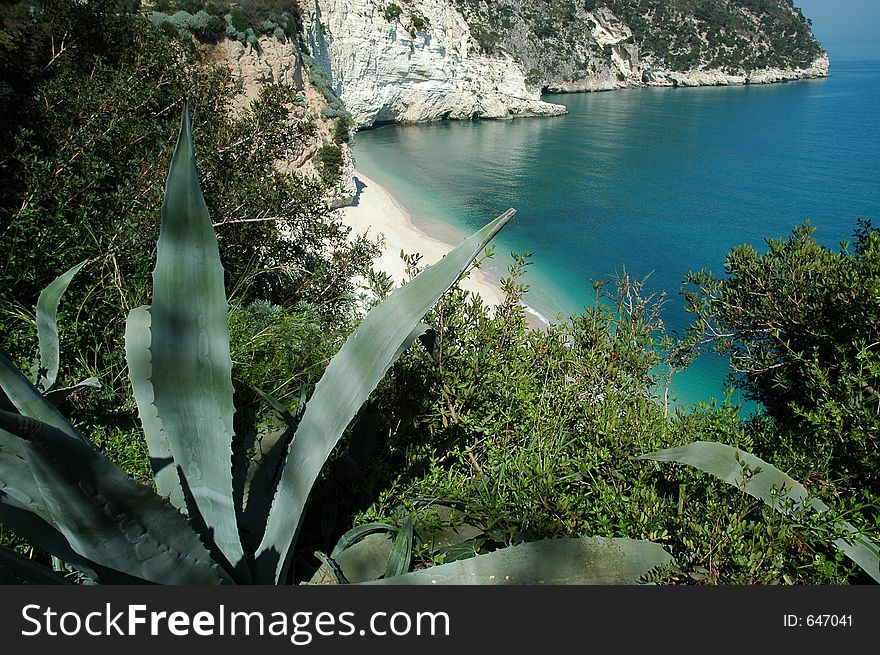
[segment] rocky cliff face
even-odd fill
[[[774,82],[828,75],[828,58],[811,34],[806,20],[787,0],[493,0],[304,0],[304,23],[307,45],[360,126],[389,121],[414,122],[448,118],[495,118],[562,113],[563,108],[540,101],[540,91],[594,91],[646,85],[685,86]]]
[[[505,118],[521,115],[549,115],[565,113],[564,107],[540,101],[540,88],[527,86],[522,66],[507,53],[486,53],[481,50],[462,14],[446,0],[419,0],[403,3],[404,7],[378,0],[316,0],[304,13],[304,24],[308,45],[318,65],[323,67],[335,92],[341,97],[357,123],[362,126],[391,121],[417,122],[448,118]]]
[[[295,87],[302,97],[302,103],[290,107],[289,123],[300,133],[300,149],[279,159],[276,164],[280,170],[315,179],[328,179],[323,170],[320,153],[325,147],[339,148],[340,158],[338,173],[328,185],[328,200],[331,206],[341,206],[350,202],[357,192],[353,178],[353,160],[347,138],[349,124],[345,123],[345,140],[339,140],[338,120],[347,121],[347,117],[338,110],[330,110],[331,99],[314,83],[297,45],[277,38],[263,36],[256,40],[256,45],[229,39],[223,39],[206,48],[209,59],[223,64],[228,68],[239,90],[234,99],[235,109],[243,109],[256,99],[264,85],[279,84]]]
[[[488,51],[508,51],[522,64],[529,82],[550,91],[593,91],[645,85],[701,85],[763,83],[828,75],[828,58],[813,36],[805,19],[789,0],[545,0],[454,0]]]

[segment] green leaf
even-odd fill
[[[331,553],[331,557],[336,557],[345,550],[370,534],[387,532],[396,533],[398,528],[386,523],[374,522],[354,527],[341,536]]]
[[[152,364],[150,359],[151,319],[149,306],[140,306],[131,310],[126,321],[125,338],[125,350],[130,379],[153,469],[157,492],[168,499],[174,507],[186,512],[184,497],[179,477],[173,460],[172,453],[154,402],[154,394],[152,382]]]
[[[49,585],[63,585],[71,583],[61,576],[40,564],[4,547],[0,547],[0,585],[21,585],[26,584]]]
[[[365,584],[408,585],[426,585],[443,584],[466,585],[538,585],[578,584],[583,585],[636,584],[645,575],[657,567],[673,563],[673,559],[659,544],[626,538],[616,539],[595,538],[580,538],[547,539],[509,547],[457,561],[416,571],[395,577],[369,582]]]
[[[413,531],[413,520],[411,516],[407,516],[402,527],[401,527],[396,536],[388,560],[385,573],[386,578],[402,575],[409,570],[412,557]]]
[[[698,441],[693,443],[640,456],[636,459],[672,462],[688,465],[710,474],[740,489],[785,515],[792,515],[805,501],[815,512],[824,513],[830,510],[829,506],[817,498],[811,496],[804,486],[777,468],[753,455],[723,443]],[[850,523],[840,519],[833,519],[831,529],[849,534],[852,538],[832,540],[834,544],[872,577],[875,581],[880,582],[880,548],[868,539],[858,534],[858,530]],[[744,465],[749,473],[748,477],[744,476]]]
[[[20,438],[8,431],[0,428],[0,493],[8,495],[24,508],[47,522],[52,523],[52,517],[45,503],[41,492],[34,478],[29,466],[25,444]]]
[[[217,241],[200,186],[195,162],[188,107],[184,106],[180,133],[167,180],[153,281],[153,300],[150,310],[150,355],[153,402],[176,465],[183,471],[196,504],[207,525],[214,531],[214,541],[233,566],[243,565],[244,555],[237,528],[232,479],[233,399],[229,335],[227,321],[228,307]],[[153,410],[141,408],[142,415]]]
[[[66,387],[53,389],[44,393],[45,398],[57,407],[73,393],[78,390],[87,388],[94,389],[100,389],[102,386],[97,377],[89,377],[73,385]]]
[[[364,536],[359,540],[332,557],[333,562],[348,583],[353,584],[375,580],[384,574],[386,566],[392,547],[392,542],[387,533],[374,532]],[[310,581],[311,584],[320,584],[337,583],[338,574],[332,570],[332,565],[322,560],[322,565]]]
[[[46,399],[40,392],[9,360],[0,350],[0,386],[8,399],[22,415],[27,416],[48,424],[58,429],[84,444],[91,446],[90,442],[77,430],[72,426],[53,404]]]
[[[27,539],[29,543],[57,557],[86,575],[99,584],[142,584],[144,581],[101,566],[81,556],[73,550],[64,535],[55,527],[30,511],[28,507],[18,502],[15,498],[0,491],[0,523],[10,528],[18,535]]]
[[[277,485],[284,456],[296,425],[296,419],[285,406],[276,399],[256,387],[252,387],[271,407],[283,425],[252,427],[237,447],[237,452],[243,453],[234,461],[233,478],[236,503],[239,509],[238,522],[240,533],[250,552],[256,548],[262,538],[271,504]],[[246,457],[243,452],[252,447],[254,453],[252,457]]]
[[[263,539],[256,554],[257,580],[264,583],[279,582],[286,579],[293,546],[297,536],[306,504],[314,484],[329,455],[347,426],[401,352],[401,344],[411,338],[421,319],[439,297],[451,287],[470,263],[515,213],[511,208],[461,244],[437,263],[428,267],[408,284],[397,289],[370,311],[329,364],[308,403],[288,452]]]
[[[432,551],[433,557],[435,561],[450,562],[472,557],[479,554],[483,551],[485,545],[488,540],[487,538],[476,538],[452,545],[441,547]]]
[[[98,564],[151,582],[173,584],[215,584],[231,580],[214,562],[185,517],[149,488],[134,481],[101,453],[46,424],[20,415],[0,411],[0,428],[17,436],[24,441],[29,466],[54,524],[77,553]]]
[[[320,579],[326,576],[335,584],[341,585],[350,583],[335,560],[320,551],[315,551],[314,555],[323,563],[316,574]]]
[[[36,307],[36,321],[40,362],[40,373],[38,383],[44,392],[49,390],[55,383],[59,368],[60,360],[59,337],[57,323],[57,311],[60,300],[74,276],[88,261],[83,261],[59,276],[45,288],[39,295]]]

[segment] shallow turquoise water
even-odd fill
[[[834,59],[829,79],[764,86],[625,90],[604,93],[553,95],[545,99],[568,106],[568,116],[504,121],[445,122],[414,126],[386,126],[356,134],[354,149],[357,166],[392,192],[414,216],[458,229],[471,231],[510,206],[519,214],[496,241],[499,253],[530,251],[534,257],[527,281],[533,285],[526,301],[547,316],[567,315],[592,302],[591,279],[605,279],[625,269],[638,278],[650,273],[650,287],[670,292],[664,318],[671,329],[682,330],[689,320],[678,292],[684,273],[704,267],[723,274],[724,257],[732,246],[746,242],[762,248],[765,237],[785,237],[799,223],[810,218],[820,242],[832,247],[851,237],[857,216],[880,222],[880,61]],[[689,403],[721,397],[727,364],[719,358],[705,356],[673,380],[677,400]],[[498,257],[495,265],[503,271],[505,257]]]

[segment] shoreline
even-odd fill
[[[384,237],[384,246],[380,255],[374,261],[374,268],[389,275],[397,288],[405,279],[405,265],[400,256],[401,250],[408,254],[418,253],[422,255],[421,265],[427,266],[438,261],[457,245],[429,233],[416,224],[413,217],[399,201],[383,186],[355,168],[353,176],[357,190],[354,200],[338,209],[342,223],[351,228],[353,237],[363,234],[372,239]],[[461,288],[480,296],[484,304],[493,309],[503,303],[505,297],[500,278],[484,268],[471,269],[468,276],[459,280]],[[543,316],[531,307],[524,305],[527,321],[532,328],[545,327],[549,324]]]

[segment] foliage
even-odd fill
[[[236,434],[226,298],[218,244],[198,181],[188,108],[184,107],[181,131],[167,180],[157,252],[152,305],[133,308],[126,323],[126,356],[155,475],[157,493],[131,479],[91,444],[4,358],[0,358],[0,475],[5,483],[0,498],[0,517],[94,581],[189,584],[224,583],[287,583],[294,579],[293,552],[311,489],[343,431],[394,361],[428,328],[418,320],[454,282],[515,212],[507,211],[370,311],[330,362],[295,428],[293,416],[278,402],[260,391],[288,426],[267,444],[250,428]],[[502,583],[549,580],[557,583],[587,580],[598,572],[600,581],[631,582],[671,559],[661,546],[635,540],[551,540],[468,562],[461,574]],[[397,585],[407,583],[413,532],[412,521],[406,521],[392,547],[384,575]],[[50,575],[22,565],[19,574],[41,580]],[[248,457],[247,450],[259,441],[259,451]]]
[[[338,145],[349,142],[351,137],[351,130],[353,126],[353,122],[350,116],[339,116],[333,125],[332,135],[334,143]]]
[[[335,183],[340,177],[343,160],[343,156],[341,148],[335,144],[324,144],[318,151],[316,159],[320,166],[322,180],[329,185]]]
[[[633,459],[640,455],[695,439],[721,442],[747,451],[755,449],[755,432],[733,404],[667,409],[663,403],[666,367],[678,368],[679,344],[663,335],[655,304],[641,282],[623,277],[616,287],[595,283],[601,301],[570,320],[541,331],[529,330],[522,307],[521,260],[507,281],[508,300],[494,312],[462,292],[446,297],[426,319],[436,331],[432,352],[408,352],[392,371],[365,419],[353,432],[351,451],[368,443],[383,454],[371,458],[365,476],[374,492],[354,518],[355,524],[374,522],[399,523],[403,516],[414,514],[417,539],[416,556],[429,566],[508,544],[549,537],[590,535],[641,538],[668,544],[679,566],[654,579],[669,583],[838,583],[861,580],[860,571],[822,537],[698,470],[664,468]],[[433,548],[427,535],[436,528],[436,503],[456,508],[442,529],[476,529],[469,541],[453,550]],[[836,509],[873,538],[877,505],[856,505],[837,498]]]
[[[333,89],[332,84],[324,68],[320,65],[310,55],[303,55],[303,59],[308,68],[308,78],[311,85],[322,94],[328,106],[322,108],[322,115],[326,118],[342,117],[351,118],[350,114],[345,108],[341,100]]]
[[[303,508],[321,467],[351,418],[393,362],[423,329],[417,320],[514,213],[509,211],[468,240],[436,266],[374,308],[332,360],[293,435],[290,416],[273,399],[272,404],[291,424],[274,449],[250,460],[233,452],[247,442],[247,434],[233,438],[233,393],[226,301],[218,245],[196,173],[189,114],[185,107],[180,136],[167,180],[155,272],[152,305],[131,310],[126,327],[126,354],[159,492],[170,504],[126,476],[79,434],[7,360],[0,361],[0,472],[5,483],[0,502],[3,519],[98,581],[140,580],[171,583],[282,582],[290,580],[289,566]],[[239,528],[259,544],[246,559]],[[266,502],[274,494],[273,513]],[[185,509],[188,521],[174,508]]]
[[[530,87],[539,86],[543,81],[543,74],[539,69],[535,68],[531,68],[525,76],[525,84]]]
[[[149,253],[159,227],[151,209],[159,202],[161,173],[177,120],[172,109],[183,95],[188,94],[195,109],[196,130],[204,134],[205,156],[200,160],[212,214],[216,218],[228,284],[242,305],[260,298],[290,307],[302,300],[317,308],[326,322],[346,322],[352,289],[347,279],[367,263],[373,250],[363,240],[349,245],[345,228],[327,216],[320,186],[276,171],[275,160],[299,149],[299,135],[288,121],[299,100],[293,90],[269,85],[249,110],[237,116],[228,113],[233,86],[226,71],[196,65],[194,54],[170,41],[142,20],[132,16],[115,29],[121,33],[114,48],[105,43],[102,29],[96,41],[77,41],[38,78],[20,84],[22,112],[4,134],[2,207],[1,212],[3,255],[0,265],[0,299],[8,310],[0,319],[7,346],[16,356],[30,349],[30,326],[24,318],[42,288],[60,272],[85,259],[90,262],[79,278],[84,282],[68,291],[67,308],[79,317],[62,336],[62,349],[69,354],[60,377],[76,381],[112,367],[106,377],[117,380],[121,367],[121,319],[124,311],[144,301],[148,293]],[[68,29],[63,13],[53,23],[61,35]],[[25,93],[34,85],[39,89],[39,102]],[[118,385],[107,385],[106,394],[118,389]],[[103,15],[92,15],[100,28]],[[79,312],[88,299],[89,312]],[[115,26],[115,15],[105,19]]]
[[[721,2],[717,0],[608,0],[604,3],[631,28],[636,41],[647,51],[678,70],[689,70],[704,60],[711,66],[735,71],[771,66],[779,67],[808,66],[822,51],[801,13],[793,9],[790,2],[779,0],[757,0],[746,2]]]
[[[402,13],[402,9],[396,3],[391,3],[384,8],[383,13],[385,19],[390,22],[394,21],[400,18]]]
[[[170,15],[171,2],[155,4],[151,18],[152,22],[165,31],[170,26],[177,29],[179,35],[191,34],[201,41],[214,41],[225,36],[259,48],[258,35],[273,35],[280,41],[298,38],[302,25],[302,17],[300,5],[292,0],[242,0],[232,3],[198,0],[178,0],[176,4],[177,12]]]
[[[707,442],[695,442],[683,446],[667,449],[637,458],[686,464],[707,472],[755,497],[774,509],[803,523],[818,515],[820,521],[814,529],[823,537],[830,541],[859,566],[876,582],[880,582],[880,547],[864,538],[852,524],[834,516],[829,506],[815,497],[811,497],[805,487],[778,469],[757,457],[721,443]]]
[[[263,300],[258,300],[248,305],[233,304],[229,317],[231,353],[237,377],[268,393],[288,406],[297,405],[302,392],[316,383],[333,353],[337,350],[346,333],[327,320],[316,307],[302,302],[289,308]]]
[[[499,33],[491,30],[477,23],[470,23],[469,27],[471,34],[478,44],[481,50],[490,54],[494,53],[498,47],[501,41],[501,37]]]
[[[170,34],[169,26],[176,28],[178,34],[182,36],[189,32],[202,41],[216,40],[226,35],[227,23],[223,18],[209,14],[203,10],[192,13],[182,10],[170,15],[160,12],[153,12],[150,21],[165,32]]]
[[[415,32],[424,31],[429,27],[430,23],[429,19],[419,12],[413,11],[410,16],[410,23],[412,28]]]
[[[698,320],[698,328],[719,351],[730,356],[738,385],[763,405],[776,428],[790,444],[793,458],[799,453],[808,460],[793,462],[788,467],[800,476],[816,475],[806,462],[819,460],[822,479],[840,492],[869,493],[875,498],[880,491],[878,475],[880,436],[880,288],[880,232],[863,222],[857,232],[853,249],[845,244],[838,252],[817,244],[810,224],[799,225],[788,239],[767,240],[768,251],[761,253],[749,246],[733,248],[726,261],[726,278],[720,279],[705,271],[689,274],[688,304]]]
[[[637,45],[640,58],[649,66],[680,71],[702,68],[717,68],[733,74],[769,67],[788,68],[808,67],[823,52],[803,15],[786,0],[768,0],[764,2],[731,2],[727,0],[590,0],[586,2],[571,0],[506,0],[500,3],[481,0],[455,0],[482,50],[490,53],[502,48],[520,60],[526,69],[537,68],[543,77],[556,83],[580,80],[602,68],[613,67],[610,44],[601,46],[593,39],[584,37],[597,29],[598,21],[605,22],[597,13],[609,10],[632,34],[617,43],[618,47]]]

